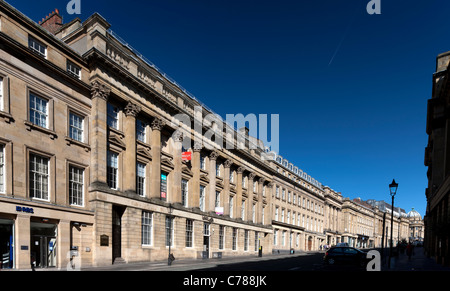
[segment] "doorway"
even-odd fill
[[[312,249],[312,240],[313,240],[311,236],[309,236],[308,239],[308,251],[311,251]]]
[[[13,240],[14,234],[14,221],[12,220],[0,219],[0,269],[10,269],[14,268],[14,244]]]
[[[30,230],[31,236],[31,263],[37,268],[49,268],[56,267],[57,255],[57,225],[55,224],[47,223],[31,222],[31,226]]]
[[[113,206],[112,215],[112,264],[117,258],[121,258],[121,241],[122,233],[121,222],[122,216],[125,210],[125,207],[116,205]]]
[[[204,223],[204,227],[203,236],[204,234],[203,241],[203,257],[204,259],[208,259],[209,257],[209,249],[210,231],[210,224],[208,223]]]

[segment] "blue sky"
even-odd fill
[[[280,154],[318,180],[347,197],[390,201],[388,185],[394,177],[399,184],[395,204],[408,211],[413,207],[424,216],[426,207],[425,190],[427,186],[426,168],[423,163],[427,136],[425,131],[427,99],[431,97],[432,76],[437,54],[450,50],[450,24],[447,13],[450,9],[450,1],[381,0],[381,15],[370,15],[365,11],[368,0],[276,1],[236,0],[94,1],[80,0],[82,14],[77,16],[84,20],[94,12],[98,12],[110,22],[114,31],[199,99],[224,118],[228,114],[280,114]],[[57,7],[62,13],[66,23],[76,16],[66,14],[68,0],[30,1],[8,0],[11,4],[36,22]]]

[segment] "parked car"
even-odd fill
[[[367,259],[367,253],[358,249],[352,247],[344,246],[346,247],[341,246],[337,246],[331,248],[327,250],[322,260],[329,265],[342,264],[346,264],[357,265],[361,267],[365,267],[370,259]]]
[[[349,247],[349,244],[346,242],[342,242],[340,243],[339,243],[335,246],[340,247]]]

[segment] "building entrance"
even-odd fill
[[[31,235],[31,262],[35,267],[40,268],[47,268],[56,267],[57,251],[57,224],[31,222],[31,227],[30,231]]]
[[[14,267],[14,244],[13,240],[14,236],[14,220],[0,219],[0,269],[10,269]]]

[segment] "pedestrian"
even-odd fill
[[[411,260],[411,256],[413,253],[413,245],[410,243],[409,242],[406,248],[406,252],[408,257],[408,260]]]

